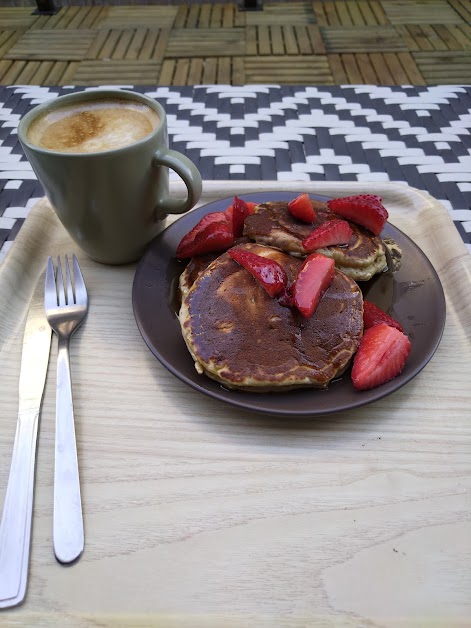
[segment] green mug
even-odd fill
[[[73,93],[51,100],[36,107],[21,119],[18,129],[19,140],[28,159],[57,215],[72,238],[88,256],[99,262],[110,264],[122,264],[136,261],[142,254],[147,244],[164,228],[167,215],[184,213],[193,207],[201,195],[202,183],[200,174],[196,167],[186,156],[169,148],[166,115],[162,106],[150,97],[134,92],[116,89],[104,89]],[[34,143],[28,133],[32,123],[47,114],[57,115],[57,110],[64,108],[99,107],[104,103],[120,101],[124,106],[151,107],[154,123],[151,132],[139,139],[123,146],[90,152],[75,152],[46,148]],[[187,199],[177,199],[169,196],[169,167],[183,179],[187,189]]]

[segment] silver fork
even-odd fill
[[[48,322],[58,338],[57,373],[54,492],[53,535],[54,550],[57,560],[62,563],[71,563],[79,558],[84,549],[84,534],[74,420],[69,357],[69,342],[72,335],[83,321],[88,310],[88,298],[86,289],[77,259],[73,254],[74,289],[72,283],[68,259],[65,255],[65,288],[60,257],[57,258],[57,270],[55,274],[52,257],[48,258],[45,287],[45,309]]]

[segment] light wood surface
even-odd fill
[[[71,341],[71,361],[86,540],[82,560],[64,569],[53,559],[52,528],[55,374],[55,340],[52,349],[40,428],[30,578],[25,605],[0,614],[1,626],[466,626],[471,621],[470,433],[471,403],[471,259],[445,209],[425,193],[400,185],[246,182],[207,182],[201,202],[251,191],[293,189],[336,196],[373,191],[382,195],[392,223],[411,236],[432,261],[442,281],[447,298],[447,321],[443,339],[433,359],[413,381],[387,398],[355,411],[308,420],[277,419],[242,412],[196,393],[165,370],[144,345],[132,315],[131,290],[135,266],[111,267],[91,262],[74,246],[47,203],[42,200],[32,211],[0,268],[0,505],[4,497],[15,430],[22,336],[29,298],[49,255],[77,252],[90,297],[89,317]]]

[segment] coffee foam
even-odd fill
[[[29,142],[41,148],[68,153],[93,153],[118,148],[132,144],[150,134],[159,123],[160,118],[156,111],[147,105],[136,100],[102,99],[85,102],[81,102],[50,110],[34,120],[27,131],[27,138]]]

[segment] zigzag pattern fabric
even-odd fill
[[[427,191],[446,206],[463,240],[471,251],[471,86],[382,87],[369,85],[301,87],[273,85],[168,87],[151,87],[124,85],[120,87],[144,93],[158,100],[167,111],[171,146],[187,155],[198,167],[205,180],[268,180],[291,181],[301,190],[303,181],[321,181],[400,182]],[[0,88],[0,260],[11,245],[30,209],[43,193],[17,139],[17,126],[20,118],[36,104],[84,88],[18,86]]]

